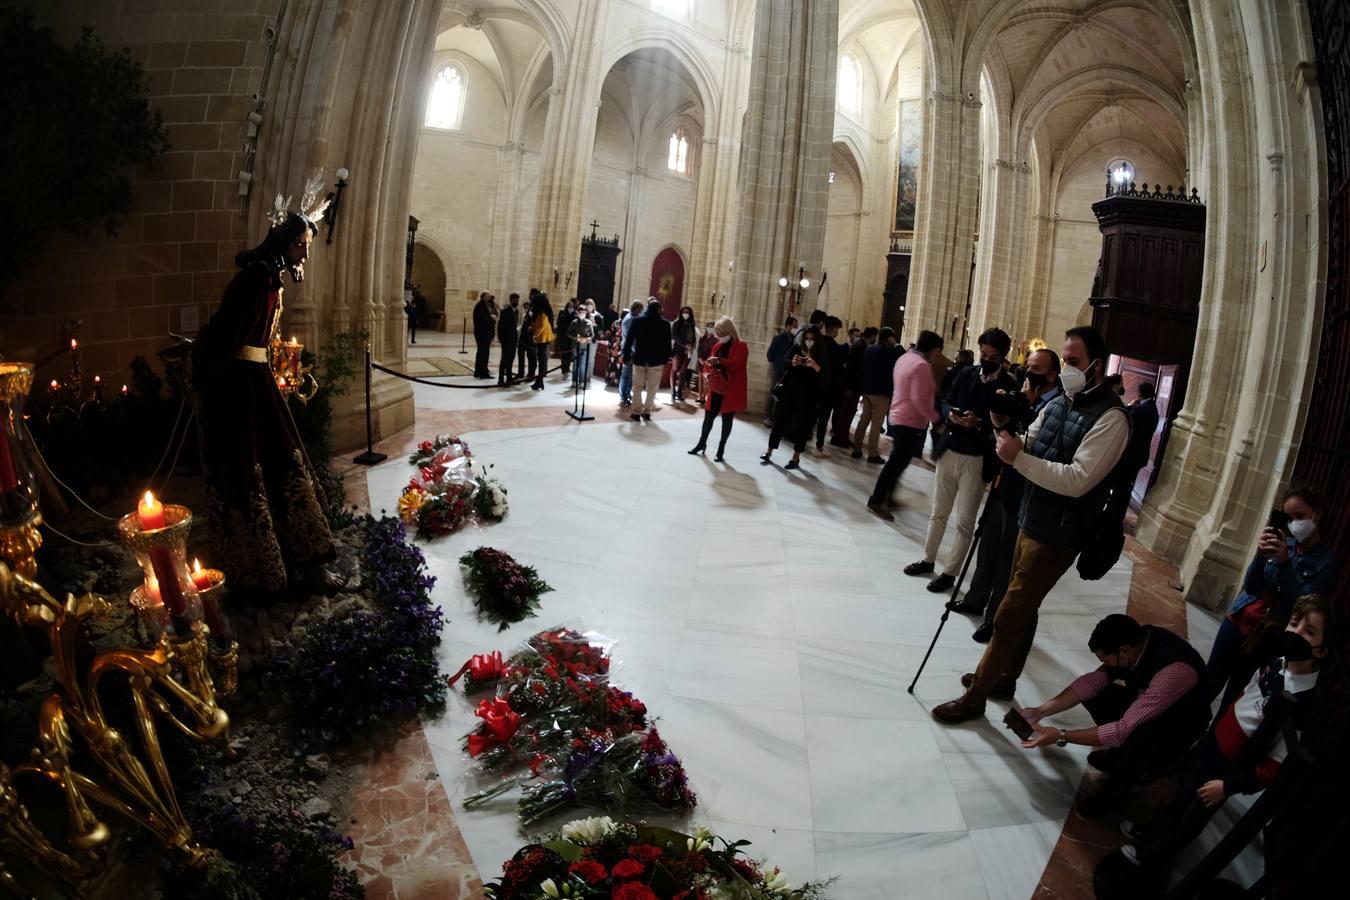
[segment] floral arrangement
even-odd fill
[[[748,841],[729,842],[700,827],[691,835],[632,821],[620,824],[607,817],[576,819],[543,841],[522,847],[504,866],[501,879],[485,887],[492,900],[541,900],[545,898],[578,898],[582,900],[752,900],[826,900],[831,881],[792,886],[780,869],[747,858],[742,851]]]
[[[536,615],[542,594],[553,591],[551,587],[540,578],[534,567],[522,565],[509,555],[501,551],[485,547],[479,548],[460,557],[465,584],[480,614],[504,630],[511,624]]]
[[[399,517],[406,525],[416,528],[419,538],[430,538],[452,533],[474,520],[500,521],[507,513],[507,490],[498,479],[485,474],[473,475],[472,455],[466,442],[457,437],[442,435],[431,441],[423,441],[408,460],[418,468],[418,474],[411,479],[398,500]]]
[[[509,777],[465,800],[465,808],[475,808],[517,786],[525,786],[517,811],[523,828],[574,806],[587,806],[613,813],[688,812],[697,802],[681,763],[650,724],[647,707],[633,695],[610,684],[609,643],[602,638],[563,628],[537,633],[505,662],[499,653],[472,657],[450,682],[469,676],[465,686],[474,691],[495,684],[495,697],[480,701],[474,713],[482,722],[463,739],[463,746],[485,775],[528,767],[528,775]]]
[[[474,505],[479,518],[485,521],[498,522],[504,518],[508,509],[507,496],[508,492],[499,480],[487,474],[481,473],[475,477]]]
[[[471,459],[472,455],[466,442],[457,436],[440,435],[429,441],[422,441],[415,452],[409,458],[409,462],[420,469],[438,461],[446,462],[460,458]]]
[[[404,525],[396,519],[364,517],[355,521],[362,532],[361,592],[371,600],[367,606],[355,606],[307,629],[307,638],[285,662],[296,712],[307,725],[328,740],[346,738],[386,722],[444,706],[447,686],[436,659],[443,625],[443,611],[429,599],[434,579],[426,574],[426,562],[421,550],[409,542]]]

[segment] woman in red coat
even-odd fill
[[[747,375],[748,347],[739,337],[734,321],[725,315],[714,324],[714,334],[717,339],[715,348],[704,361],[704,373],[707,385],[705,417],[699,442],[689,453],[695,455],[704,453],[714,420],[720,415],[722,419],[721,434],[715,461],[722,462],[726,444],[737,412],[744,411],[747,405]]]

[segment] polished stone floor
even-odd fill
[[[1005,704],[991,703],[988,721],[955,728],[938,727],[927,714],[932,705],[960,694],[958,678],[980,659],[969,619],[952,615],[913,694],[906,691],[938,624],[943,602],[899,570],[920,556],[933,475],[915,466],[904,475],[896,523],[878,521],[862,505],[878,469],[842,455],[805,458],[799,472],[759,464],[767,430],[743,417],[735,426],[724,465],[684,453],[696,440],[700,415],[661,404],[652,422],[630,423],[597,379],[590,397],[598,421],[579,426],[563,414],[571,399],[556,379],[547,390],[465,391],[416,386],[419,427],[391,445],[391,460],[365,473],[371,509],[391,509],[412,471],[399,451],[452,423],[511,492],[507,520],[425,544],[447,621],[441,666],[452,672],[473,653],[510,648],[538,629],[562,623],[614,639],[618,683],[645,701],[701,796],[695,818],[728,837],[754,841],[753,852],[782,865],[794,881],[837,875],[839,900],[1090,896],[1080,861],[1055,877],[1051,857],[1111,838],[1065,826],[1085,765],[1086,748],[1024,752],[999,722]],[[1128,608],[1134,563],[1126,557],[1098,583],[1067,575],[1047,601],[1018,702],[1039,703],[1095,664],[1085,642],[1099,617]],[[426,742],[472,861],[489,881],[519,844],[510,803],[469,813],[458,806],[471,784],[459,739],[476,721],[461,695],[441,718],[424,724]],[[477,620],[461,586],[456,559],[482,544],[499,548],[534,566],[557,591],[545,596],[543,615],[501,632]],[[1206,651],[1214,619],[1164,596],[1179,622]],[[1080,711],[1058,720],[1069,727],[1089,721]]]

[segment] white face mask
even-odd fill
[[[731,335],[727,334],[718,337],[718,341],[724,344],[729,343],[731,339]]]
[[[815,340],[807,340],[803,342],[806,348],[810,348],[814,346]]]
[[[1084,371],[1073,366],[1065,364],[1062,369],[1060,375],[1060,385],[1063,391],[1067,396],[1072,397],[1079,393],[1086,387],[1087,377]]]
[[[1302,519],[1289,521],[1289,534],[1299,543],[1305,543],[1315,532],[1317,528],[1315,521],[1311,519]]]
[[[688,313],[684,313],[682,316],[683,319],[688,320],[692,319],[692,315]]]

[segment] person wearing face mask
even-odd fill
[[[1272,784],[1288,752],[1282,729],[1273,730],[1267,747],[1248,747],[1272,708],[1301,735],[1312,724],[1319,711],[1319,672],[1340,635],[1335,605],[1324,595],[1312,594],[1301,597],[1293,606],[1288,625],[1280,634],[1280,654],[1255,672],[1237,697],[1224,710],[1196,747],[1193,764],[1180,778],[1170,806],[1155,820],[1161,827],[1146,830],[1126,821],[1121,827],[1133,840],[1121,850],[1121,856],[1142,869],[1145,881],[1165,886],[1171,861],[1200,834],[1228,797],[1259,792]],[[1292,696],[1294,704],[1271,707],[1271,701],[1283,691]]]
[[[671,403],[684,402],[684,392],[691,360],[695,354],[698,335],[692,308],[686,306],[681,308],[679,316],[672,325],[673,359],[671,375]]]
[[[1118,396],[1104,388],[1101,378],[1108,357],[1104,339],[1093,328],[1085,326],[1069,330],[1062,346],[1060,384],[1064,394],[1044,406],[1023,439],[1002,430],[996,434],[996,451],[999,459],[1026,479],[1019,519],[1019,533],[1008,586],[993,622],[994,633],[975,672],[963,677],[964,695],[932,709],[932,717],[941,724],[957,724],[983,717],[987,699],[997,690],[1002,697],[1011,697],[1031,649],[1041,603],[1083,550],[1083,541],[1116,483],[1110,479],[1122,455],[1129,436],[1128,418]]]
[[[734,421],[735,414],[746,409],[748,382],[746,368],[749,352],[747,346],[739,337],[734,321],[725,315],[714,325],[710,324],[713,340],[704,356],[703,379],[706,383],[705,398],[706,410],[699,441],[688,453],[692,455],[704,454],[715,419],[721,416],[721,430],[719,443],[714,461],[723,463],[725,449]]]
[[[696,345],[695,384],[696,396],[699,404],[704,405],[707,401],[707,383],[705,363],[710,357],[718,343],[718,339],[714,333],[714,322],[705,322],[704,330]]]
[[[987,481],[991,481],[996,470],[993,458],[994,432],[988,415],[990,403],[995,393],[1016,391],[1018,386],[1002,368],[1012,340],[999,328],[984,331],[978,338],[980,364],[966,369],[955,379],[951,390],[945,398],[947,431],[933,452],[937,461],[934,493],[922,559],[905,567],[904,573],[913,577],[933,574],[950,515],[955,507],[956,538],[949,549],[942,572],[930,580],[927,589],[936,594],[950,590],[969,550]]]
[[[567,338],[574,351],[573,387],[578,388],[590,379],[591,348],[597,336],[597,330],[590,306],[590,300],[581,303],[577,313],[568,327]]]
[[[1261,662],[1277,651],[1274,642],[1290,616],[1296,599],[1308,594],[1332,594],[1338,581],[1338,561],[1317,528],[1324,508],[1320,492],[1302,484],[1287,490],[1281,498],[1280,513],[1261,533],[1255,557],[1246,572],[1241,589],[1220,625],[1209,655],[1207,681],[1209,700],[1223,694],[1220,710],[1230,704]]]
[[[1201,655],[1183,638],[1161,626],[1141,625],[1128,615],[1112,614],[1099,621],[1089,638],[1089,648],[1102,666],[1078,678],[1052,699],[1038,707],[1023,708],[1020,713],[1032,726],[1034,734],[1021,745],[1027,749],[1075,744],[1098,748],[1087,757],[1090,765],[1109,776],[1100,791],[1078,803],[1078,812],[1086,818],[1099,818],[1127,796],[1143,775],[1154,773],[1181,758],[1207,727],[1209,710],[1202,683],[1204,664]],[[1042,720],[1081,704],[1096,723],[1092,727],[1068,730],[1041,725]]]
[[[986,518],[969,587],[961,601],[947,604],[954,612],[984,617],[972,637],[977,643],[987,643],[993,635],[993,622],[1007,586],[1017,542],[1019,515],[1025,479],[1011,467],[1004,467],[986,502],[995,504]],[[1060,365],[1058,354],[1047,348],[1031,353],[1023,380],[1022,395],[1027,402],[1026,413],[1022,420],[1014,423],[991,411],[990,419],[996,428],[1009,428],[1018,433],[1025,432],[1043,407],[1060,395],[1058,380]]]
[[[496,329],[495,310],[492,301],[492,295],[485,291],[480,293],[479,299],[472,311],[473,334],[476,345],[474,379],[491,379],[491,375],[489,362],[491,342]]]
[[[787,368],[798,334],[798,319],[794,316],[787,316],[783,328],[770,341],[766,350],[766,358],[770,365],[770,372],[773,385],[778,384]],[[769,401],[769,414],[767,424],[772,424],[776,402],[771,393]]]
[[[789,357],[787,368],[773,390],[777,400],[767,451],[760,457],[762,465],[771,465],[773,452],[785,435],[792,441],[794,453],[785,470],[799,469],[801,454],[805,448],[812,428],[816,420],[816,412],[828,374],[824,346],[819,329],[810,324],[800,335],[800,344]]]

